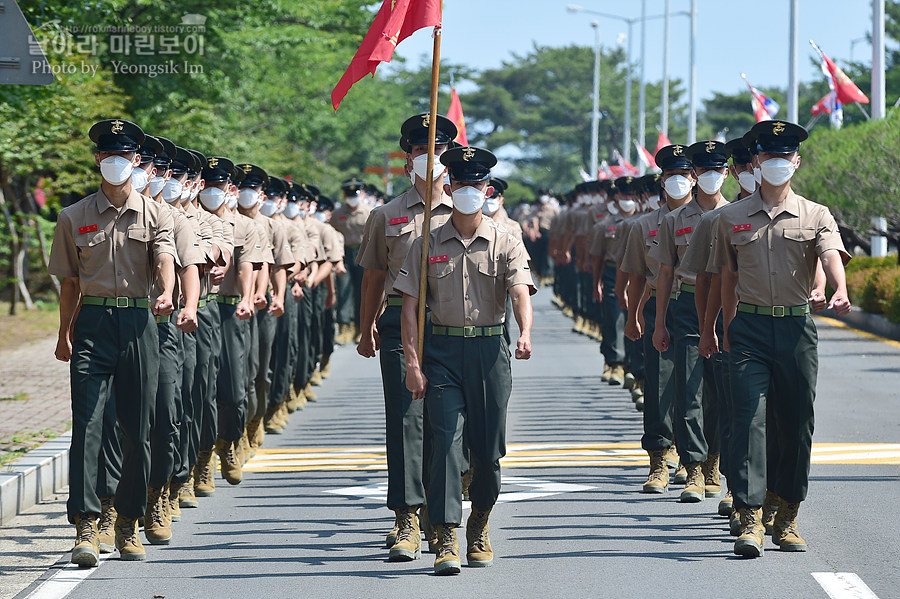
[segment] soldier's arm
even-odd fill
[[[238,262],[238,280],[241,291],[241,299],[238,305],[235,313],[240,320],[248,320],[253,314],[253,305],[252,300],[253,284],[254,264],[251,262]]]
[[[388,271],[366,268],[363,275],[360,314],[360,326],[362,334],[357,350],[359,354],[365,357],[375,357],[375,351],[379,349],[379,341],[376,326],[376,319],[378,311],[384,301],[384,285]]]
[[[531,332],[533,320],[533,309],[530,297],[529,289],[527,285],[518,284],[512,286],[508,291],[510,297],[512,302],[513,312],[519,327],[520,333],[517,343],[515,355],[516,359],[525,360],[529,359],[532,353],[531,336]]]
[[[638,316],[639,309],[642,302],[640,300],[644,294],[646,286],[646,277],[642,274],[632,273],[628,275],[627,295],[628,315],[625,332],[626,336],[633,341],[640,339],[643,333]]]
[[[157,255],[155,268],[157,280],[161,292],[159,296],[155,299],[153,309],[153,314],[166,316],[171,314],[174,309],[173,298],[173,294],[175,283],[175,262],[173,254],[161,253]]]
[[[670,343],[670,337],[666,327],[666,317],[674,281],[674,266],[664,263],[660,263],[656,284],[657,284],[657,299],[655,328],[653,338],[653,343],[657,350],[661,352],[667,351]]]
[[[186,333],[192,333],[198,326],[196,313],[198,307],[200,291],[199,267],[195,264],[190,264],[179,272],[179,278],[181,282],[181,292],[184,297],[185,306],[179,313],[177,323],[178,328]]]
[[[828,305],[828,309],[834,309],[837,315],[844,315],[850,312],[851,306],[846,287],[845,272],[842,257],[839,251],[835,249],[829,249],[821,254],[821,262],[827,281],[835,291]]]
[[[401,332],[407,373],[406,382],[407,389],[411,392],[414,400],[424,399],[427,386],[427,381],[421,369],[420,360],[418,352],[418,311],[419,299],[404,293],[401,315]]]
[[[57,359],[67,363],[71,359],[72,349],[72,333],[75,316],[79,306],[81,297],[79,277],[64,277],[61,283],[60,298],[59,304],[60,322],[58,336],[58,342],[55,354]]]
[[[813,311],[818,312],[826,308],[827,302],[825,292],[827,280],[822,263],[821,259],[817,257],[816,270],[813,288],[810,294],[809,300]]]

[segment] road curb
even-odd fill
[[[71,439],[71,430],[28,452],[22,457],[4,466],[0,472],[0,526],[5,525],[16,516],[58,492],[68,485],[69,467],[69,450]]]
[[[854,328],[873,334],[893,340],[900,341],[900,325],[893,324],[881,315],[868,313],[854,307],[850,313],[844,316],[837,316],[833,310],[825,310],[817,314],[840,321]]]

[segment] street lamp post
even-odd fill
[[[798,76],[798,54],[799,20],[798,16],[799,10],[799,0],[791,0],[790,13],[789,58],[789,79],[787,99],[788,101],[788,120],[792,122],[796,123],[798,119],[798,103],[799,99]]]
[[[695,54],[696,50],[695,46],[696,34],[697,0],[691,0],[690,23],[690,67],[689,112],[688,137],[688,144],[693,144],[696,140],[696,124],[697,116],[696,95],[697,80]]]
[[[597,179],[599,170],[598,155],[599,119],[599,88],[600,66],[601,52],[599,23],[595,21],[591,23],[595,33],[595,58],[594,65],[593,96],[591,150],[591,177]]]
[[[641,5],[641,15],[640,19],[641,27],[640,75],[639,104],[638,141],[642,147],[646,147],[645,140],[645,111],[646,107],[645,94],[645,66],[646,44],[646,0],[642,0]],[[644,175],[644,169],[643,162],[639,160],[639,174]],[[626,145],[630,148],[630,142]]]
[[[664,135],[668,136],[668,115],[669,93],[669,78],[668,74],[669,60],[668,52],[669,48],[670,0],[665,0],[665,13],[663,43],[663,77],[661,99],[661,117],[660,130]]]

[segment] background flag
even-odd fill
[[[645,169],[659,170],[655,162],[654,156],[650,154],[648,150],[642,146],[635,140],[634,143],[636,148],[638,152],[638,157]]]
[[[447,118],[451,120],[456,125],[458,132],[457,136],[455,140],[464,146],[468,146],[465,123],[461,102],[455,88],[451,88],[451,101],[449,109],[447,113]]]
[[[869,103],[869,99],[837,65],[829,58],[824,53],[811,39],[810,43],[819,55],[822,61],[822,69],[826,76],[831,78],[830,84],[836,93],[837,101],[842,104],[858,102],[861,103]]]
[[[350,88],[367,74],[374,75],[379,62],[390,62],[397,45],[417,30],[425,27],[439,26],[441,22],[441,0],[384,0],[382,5],[349,66],[331,93],[333,108],[336,110]]]
[[[618,164],[619,171],[617,172],[615,166],[611,166],[612,172],[618,177],[630,175],[635,177],[638,173],[638,170],[631,164],[627,162],[617,149],[613,152]]]
[[[659,152],[660,149],[667,146],[672,145],[669,139],[664,133],[660,131],[657,144],[656,149],[654,154]]]
[[[579,168],[579,174],[583,182],[586,182],[594,180],[583,168]]]
[[[614,176],[610,167],[606,160],[602,160],[598,170],[598,180],[607,180],[613,178]]]
[[[776,102],[751,85],[745,74],[741,72],[741,75],[748,87],[751,93],[751,103],[757,122],[771,120],[777,113],[780,107]]]

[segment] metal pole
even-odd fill
[[[598,178],[598,166],[599,168],[598,153],[599,121],[599,89],[600,67],[601,52],[599,22],[595,21],[591,23],[595,34],[595,54],[594,67],[593,90],[593,100],[591,130],[591,154],[590,158],[591,162],[591,177],[594,179]]]
[[[696,33],[697,0],[691,0],[690,26],[691,30],[690,39],[690,73],[689,106],[688,144],[692,144],[696,141],[697,101],[697,95],[696,91],[697,83],[696,63],[695,59]]]
[[[632,30],[633,20],[628,20],[628,44],[626,62],[627,60],[627,72],[625,96],[625,112],[624,131],[623,156],[626,162],[630,162],[631,116],[632,63],[631,59],[632,53]]]
[[[670,0],[665,0],[664,40],[663,41],[664,46],[663,53],[663,77],[662,88],[661,111],[661,123],[660,129],[663,134],[668,136],[669,81],[668,73],[669,61],[668,55],[669,41],[670,5]]]
[[[642,0],[641,5],[641,33],[640,66],[639,110],[638,139],[639,143],[642,147],[646,147],[645,138],[646,105],[645,90],[645,67],[646,25],[646,0]],[[639,174],[643,175],[644,171],[643,163],[639,161]],[[629,138],[627,145],[632,144]]]
[[[787,100],[788,104],[788,112],[787,119],[791,122],[797,123],[798,119],[798,112],[799,92],[797,74],[798,76],[798,58],[799,54],[798,49],[799,27],[799,0],[791,0],[790,11],[790,35],[789,58],[789,76]]]
[[[886,96],[885,79],[885,0],[873,0],[873,29],[872,40],[873,52],[871,81],[872,81],[871,93],[872,119],[882,119],[885,115]]]

